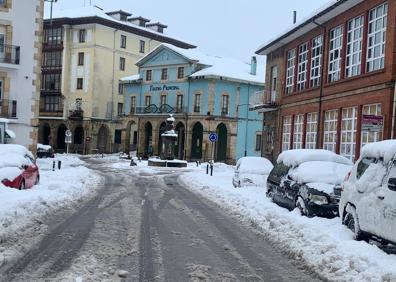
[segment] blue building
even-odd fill
[[[137,150],[137,154],[142,156],[155,155],[160,155],[161,145],[161,140],[160,136],[164,130],[165,120],[169,113],[173,114],[176,120],[176,130],[179,136],[176,151],[176,155],[181,159],[206,161],[212,159],[223,162],[234,163],[237,159],[246,155],[251,156],[260,156],[262,127],[262,121],[258,113],[253,110],[255,100],[262,95],[264,87],[264,75],[257,75],[257,62],[254,56],[250,65],[236,60],[204,55],[196,49],[182,49],[169,44],[162,44],[138,62],[139,73],[133,76],[122,78],[120,82],[120,91],[124,96],[124,104],[119,105],[119,111],[124,111],[127,116],[126,144],[130,144],[130,150]],[[210,132],[218,132],[218,141],[213,145],[209,140]]]

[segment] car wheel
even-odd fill
[[[347,226],[354,234],[354,239],[358,241],[363,240],[364,238],[360,229],[360,228],[356,212],[354,208],[350,208],[350,211],[347,212],[343,221],[343,224]]]
[[[19,189],[19,190],[23,190],[26,189],[25,182],[25,181],[23,178],[20,184]]]
[[[307,207],[305,202],[302,197],[298,197],[296,203],[295,202],[295,207],[299,210],[302,216],[306,216],[308,217],[310,216],[309,209]]]

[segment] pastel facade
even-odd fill
[[[251,74],[251,65],[235,61],[206,56],[194,49],[186,50],[167,44],[162,44],[137,63],[139,70],[138,75],[123,78],[120,82],[124,84],[125,112],[128,116],[129,120],[125,141],[130,150],[137,150],[137,154],[145,157],[149,155],[160,155],[161,145],[160,135],[163,131],[165,120],[169,113],[173,114],[176,120],[176,130],[178,134],[178,145],[176,149],[176,156],[181,159],[206,161],[213,158],[217,161],[233,163],[239,158],[246,155],[253,156],[260,156],[262,121],[257,113],[249,110],[251,98],[264,88],[263,79],[255,74]],[[217,132],[219,139],[213,147],[209,139],[210,132]]]
[[[6,134],[6,137],[13,137],[15,133],[15,138],[7,138],[4,142],[21,144],[29,148],[30,150],[35,151],[37,137],[38,115],[38,106],[40,83],[41,48],[42,30],[42,25],[44,6],[44,0],[19,1],[15,0],[0,1],[0,118],[5,118],[2,128],[5,128],[5,123],[7,123],[11,134]]]
[[[45,29],[43,47],[42,85],[40,101],[40,124],[39,141],[44,144],[50,144],[58,151],[65,151],[64,135],[67,129],[71,130],[73,135],[70,151],[81,153],[91,153],[96,151],[111,152],[117,152],[122,149],[120,136],[124,129],[124,113],[118,109],[123,108],[124,98],[120,93],[119,82],[120,78],[137,72],[136,62],[162,42],[168,42],[184,48],[189,48],[193,46],[163,34],[163,26],[146,26],[147,20],[135,21],[128,12],[119,11],[106,13],[94,7],[88,7],[54,12],[52,21],[47,17],[44,24]]]

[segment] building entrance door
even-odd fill
[[[216,154],[215,161],[218,162],[226,162],[227,158],[227,130],[226,126],[222,123],[220,124],[219,124],[217,128],[218,140],[216,143]]]
[[[191,154],[191,159],[202,159],[202,151],[203,131],[203,127],[201,123],[198,122],[194,125],[192,135]]]

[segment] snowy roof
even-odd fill
[[[192,49],[183,49],[167,43],[163,43],[137,62],[136,66],[141,66],[154,54],[158,52],[165,47],[177,53],[189,61],[206,66],[207,67],[189,76],[192,77],[201,77],[203,76],[208,77],[212,76],[215,77],[219,77],[242,81],[250,82],[260,84],[264,84],[265,80],[264,72],[259,72],[255,75],[251,75],[251,64],[234,59],[208,55],[196,48]]]
[[[123,29],[130,32],[135,33],[141,34],[144,36],[146,36],[162,42],[168,42],[180,46],[184,48],[194,48],[195,46],[184,42],[180,40],[173,37],[170,37],[162,33],[149,28],[140,26],[135,24],[128,21],[122,21],[112,17],[102,10],[94,6],[89,6],[85,7],[82,7],[70,9],[54,9],[52,17],[55,24],[58,21],[66,24],[70,22],[66,21],[67,20],[71,21],[76,20],[76,24],[80,24],[79,19],[84,19],[81,24],[87,24],[87,19],[92,19],[92,23],[94,19],[100,19],[102,24],[106,25],[107,24],[117,25],[117,28]],[[45,21],[50,19],[50,10],[46,8],[44,17]]]
[[[269,40],[264,44],[258,47],[256,54],[262,55],[266,55],[274,51],[284,45],[287,44],[306,33],[316,28],[321,24],[325,23],[331,19],[341,14],[365,0],[330,0],[330,1],[318,9],[314,11],[309,15],[287,29],[278,36]]]
[[[361,155],[361,158],[367,157],[372,158],[383,158],[385,163],[389,162],[391,160],[395,157],[396,153],[396,140],[385,140],[380,142],[370,143],[368,144],[363,147]]]
[[[317,161],[321,161],[334,162],[347,165],[352,165],[352,162],[348,159],[342,156],[338,155],[333,152],[327,150],[317,149],[297,149],[295,150],[291,150],[285,151],[280,154],[278,158],[277,163],[283,162],[286,166],[290,166],[295,167],[305,162]]]
[[[120,78],[120,81],[125,83],[132,82],[136,82],[140,80],[141,79],[140,74],[136,74],[134,75]]]

